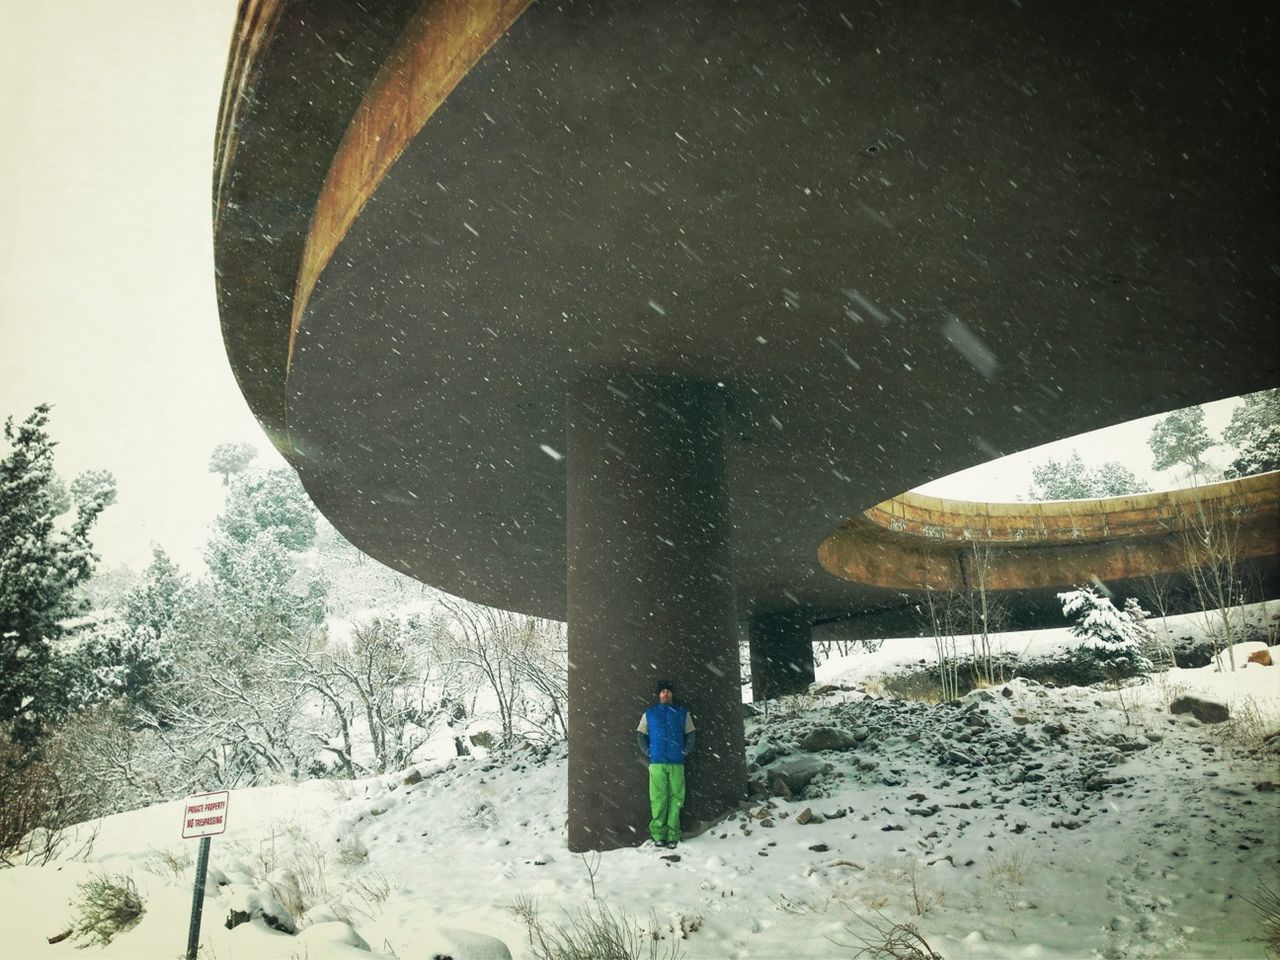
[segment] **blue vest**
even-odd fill
[[[649,743],[649,763],[683,764],[684,760],[685,728],[688,709],[679,706],[656,703],[646,709]]]

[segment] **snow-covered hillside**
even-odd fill
[[[1052,688],[1021,679],[969,694],[956,704],[929,704],[871,694],[885,669],[917,660],[906,642],[885,644],[880,653],[824,663],[821,694],[775,702],[747,723],[755,796],[724,821],[704,826],[672,852],[647,846],[579,857],[565,848],[566,774],[563,747],[446,761],[360,782],[318,782],[233,792],[228,834],[213,841],[201,957],[535,957],[525,917],[535,910],[545,929],[576,911],[624,917],[642,941],[656,936],[658,954],[714,958],[850,957],[908,922],[941,957],[1262,957],[1263,915],[1253,901],[1277,878],[1277,740],[1264,738],[1280,727],[1280,668],[1244,663],[1261,642],[1236,648],[1237,672],[1210,667],[1162,672],[1138,686]],[[53,864],[0,871],[0,957],[176,957],[185,948],[196,843],[179,841],[181,804],[174,802],[89,823]],[[77,885],[100,873],[132,876],[147,912],[106,947],[46,941],[75,925]],[[1174,696],[1195,692],[1231,706],[1232,720],[1212,725],[1167,709]],[[1071,642],[1064,631],[1046,631],[1025,641],[1046,648]],[[224,921],[236,909],[254,918],[229,930]]]

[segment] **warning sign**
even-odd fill
[[[183,839],[198,838],[222,834],[226,828],[226,821],[229,799],[229,790],[190,796],[184,802],[183,824],[182,835]]]

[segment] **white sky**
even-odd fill
[[[7,144],[0,156],[0,412],[22,420],[39,401],[55,404],[50,430],[59,443],[58,470],[67,480],[88,467],[110,469],[118,479],[119,502],[104,513],[93,538],[106,563],[144,567],[155,541],[193,572],[199,571],[207,527],[221,505],[220,480],[206,470],[211,449],[227,439],[253,443],[261,452],[259,463],[279,463],[234,383],[222,344],[214,294],[210,219],[212,150],[217,111],[236,2],[226,0],[0,0],[0,89],[0,124]],[[1087,444],[1079,438],[929,485],[927,492],[960,498],[1012,500],[1028,490],[1031,464],[1077,447],[1088,462],[1118,459],[1157,486],[1176,486],[1176,479],[1149,477],[1148,422]],[[1220,431],[1230,412],[1210,416],[1211,433]]]
[[[212,446],[229,438],[249,442],[274,456],[235,386],[221,341],[215,301],[210,211],[212,146],[236,0],[0,0],[0,123],[6,146],[0,153],[0,394],[0,417],[24,418],[39,401],[54,403],[50,432],[59,443],[57,467],[66,480],[87,468],[109,468],[119,481],[119,502],[104,513],[93,537],[106,562],[145,566],[154,540],[195,571],[208,524],[220,506],[220,479],[206,471]]]
[[[1151,429],[1164,414],[1128,422],[1040,446],[945,477],[918,488],[923,493],[949,498],[991,501],[1013,501],[1026,495],[1032,482],[1031,469],[1051,458],[1061,461],[1069,457],[1072,450],[1077,450],[1087,465],[1098,465],[1106,461],[1116,461],[1127,467],[1154,490],[1171,489],[1186,485],[1191,481],[1182,469],[1173,469],[1157,472],[1152,470],[1152,454],[1147,442]],[[1223,428],[1229,423],[1232,411],[1242,404],[1235,398],[1204,404],[1207,431],[1215,441],[1220,439]],[[1231,458],[1223,455],[1225,448],[1216,447],[1208,451],[1207,460],[1220,469]]]

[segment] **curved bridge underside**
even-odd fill
[[[898,604],[897,589],[849,582],[822,569],[817,549],[845,518],[926,481],[1002,454],[1133,417],[1276,385],[1278,299],[1274,15],[1255,5],[980,3],[630,3],[390,2],[365,6],[330,0],[245,0],[224,96],[215,184],[215,246],[224,341],[245,397],[326,516],[353,542],[388,565],[466,598],[569,621],[572,663],[570,705],[572,846],[631,843],[624,790],[596,805],[585,785],[607,777],[641,792],[619,759],[589,770],[573,757],[615,756],[654,672],[679,673],[707,722],[708,755],[741,758],[741,719],[735,722],[737,622],[788,624]],[[732,801],[740,758],[719,769],[707,758],[690,805],[709,813]]]
[[[1273,597],[1280,591],[1280,473],[1275,472],[1194,488],[1102,499],[1032,503],[973,503],[905,493],[845,521],[818,549],[823,569],[851,583],[898,590],[912,607],[926,589],[941,593],[986,589],[1000,598],[1019,627],[1062,623],[1057,593],[1075,585],[1095,583],[1120,596],[1150,597],[1155,577],[1161,593],[1175,606],[1191,608],[1197,600],[1190,570],[1208,563],[1230,566],[1255,597]],[[882,632],[890,617],[853,618],[844,625],[846,634]]]

